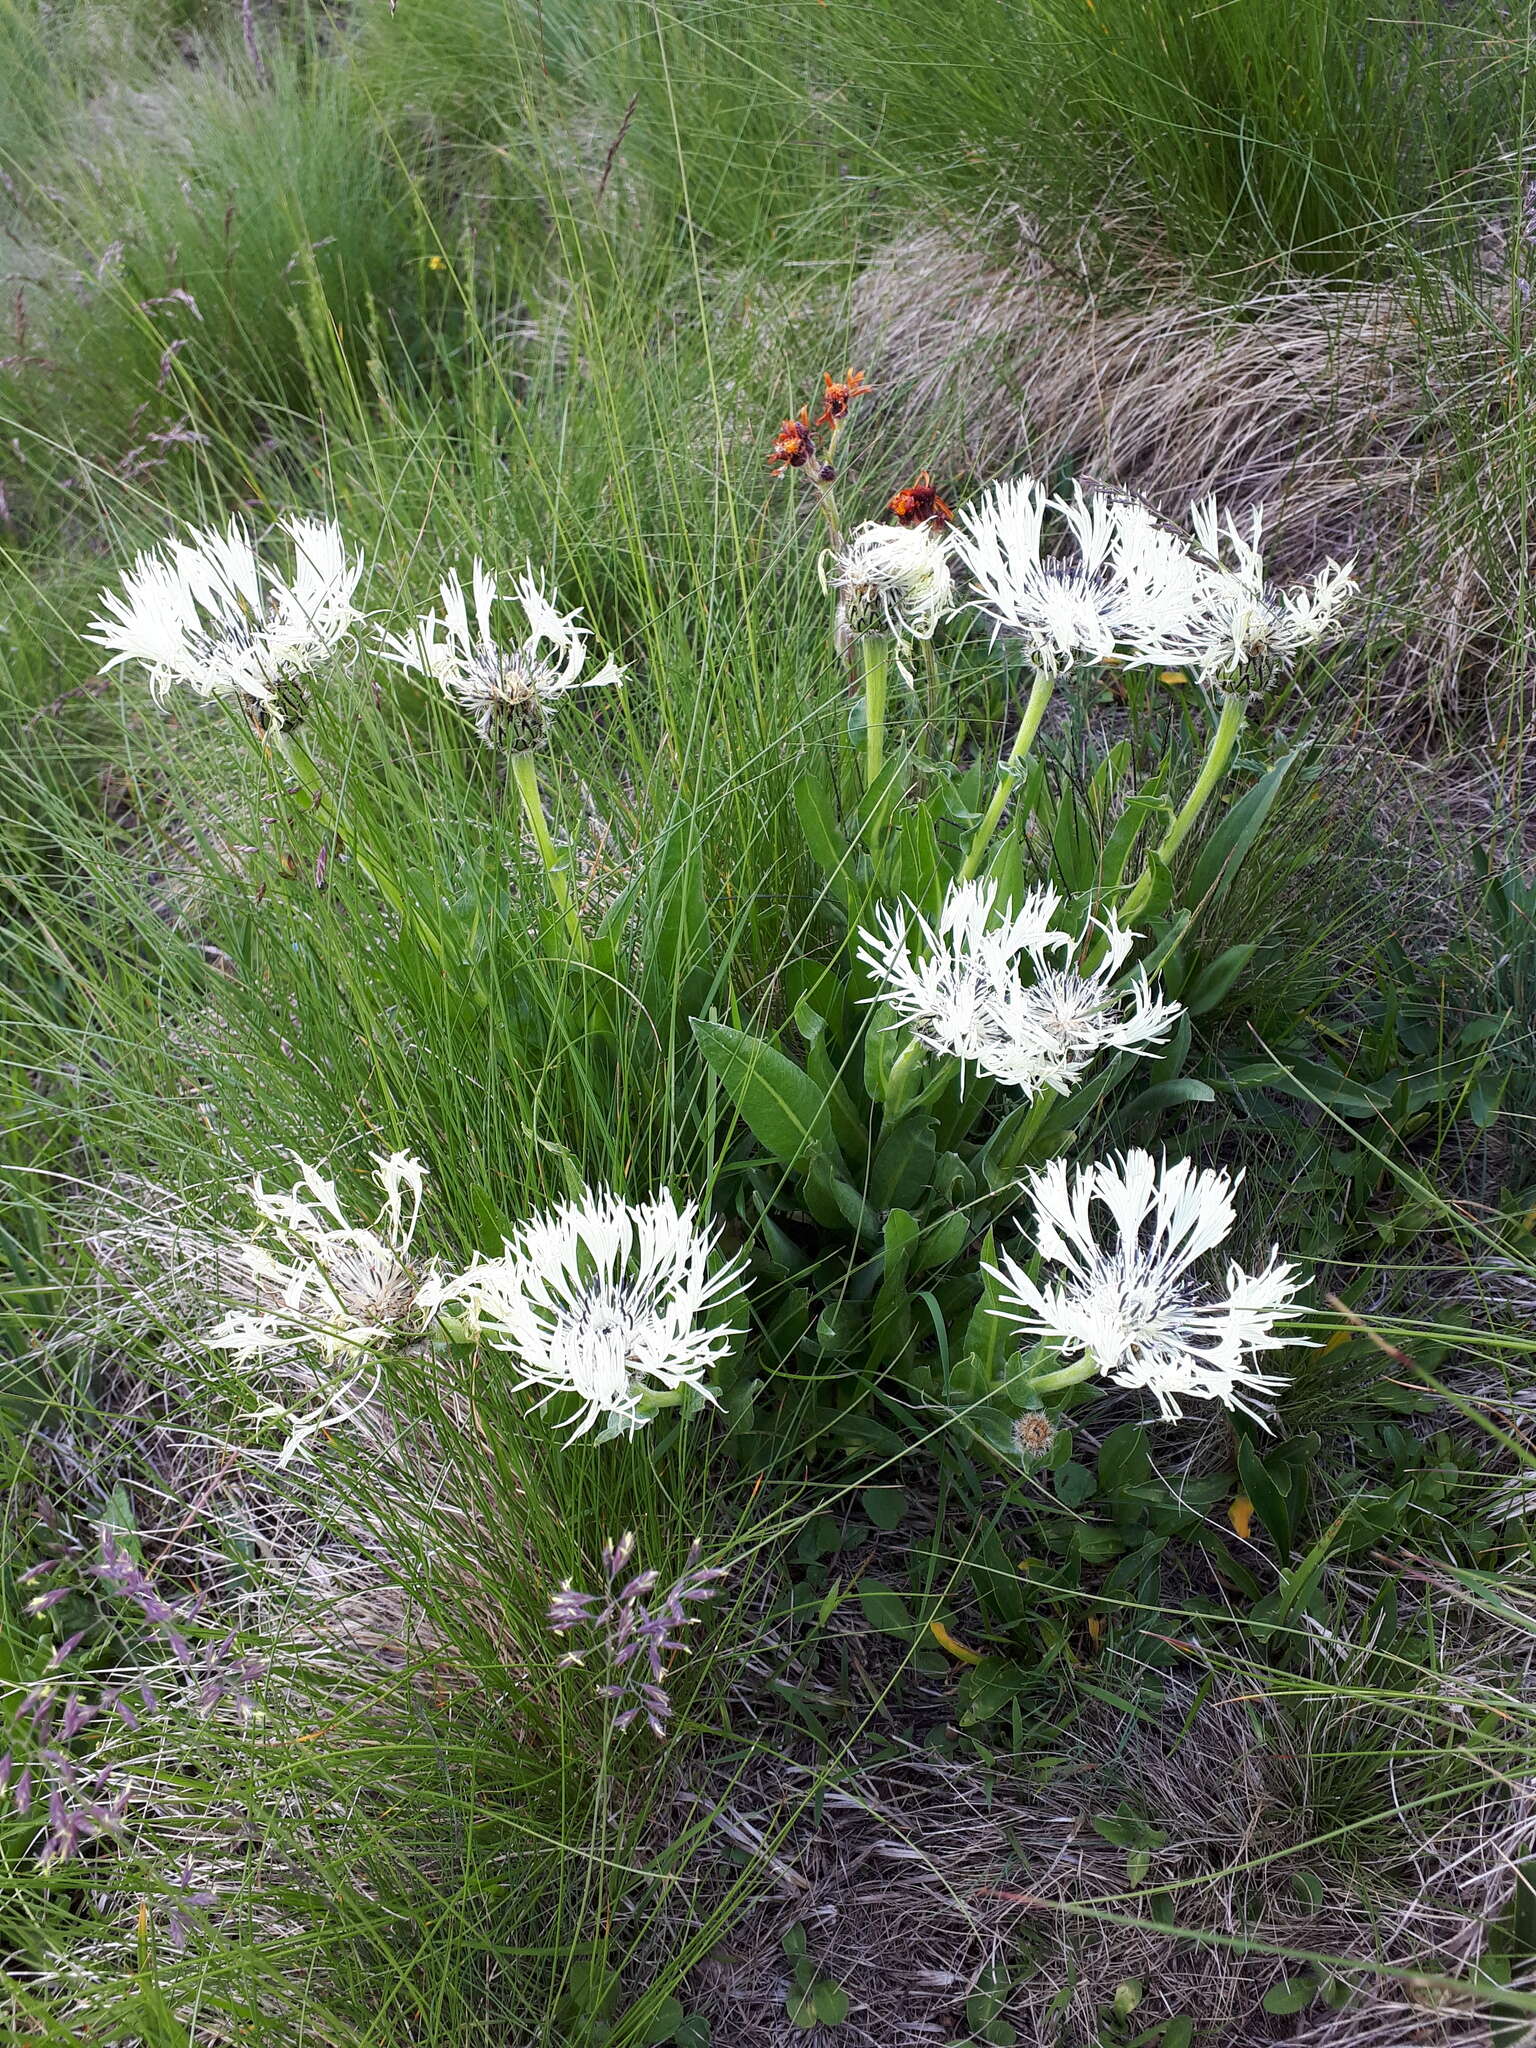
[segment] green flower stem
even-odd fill
[[[1038,671],[1036,675],[1029,700],[1012,747],[999,772],[997,788],[976,832],[959,876],[962,881],[973,879],[979,870],[1013,790],[1014,782],[1032,747],[1055,688],[1056,678],[1052,672]]]
[[[1191,792],[1155,849],[1155,858],[1166,865],[1177,852],[1227,771],[1244,723],[1245,697],[1238,692],[1223,695],[1222,709],[1203,764]],[[1154,884],[1154,871],[1150,862],[1124,904],[1121,914],[1127,920],[1134,916],[1150,897]]]
[[[931,637],[919,641],[924,672],[925,700],[923,707],[923,729],[925,744],[932,744],[932,733],[939,717],[939,709],[943,701],[936,654]]]
[[[566,874],[551,835],[538,784],[536,764],[532,753],[523,751],[511,755],[512,774],[526,819],[535,839],[546,875],[564,921],[572,952],[581,957],[586,956],[585,938]]]
[[[421,917],[387,871],[387,864],[370,854],[361,824],[350,818],[304,745],[293,733],[280,728],[268,736],[277,753],[326,818],[333,834],[345,840],[360,868],[405,925],[410,925],[440,963],[445,964],[441,937]]]
[[[1058,1391],[1082,1382],[1094,1376],[1097,1366],[1090,1360],[1085,1360],[1074,1365],[1066,1366],[1040,1376],[1029,1375],[1027,1382],[1028,1392],[1035,1394],[1043,1394]]]
[[[890,654],[889,642],[883,637],[865,636],[860,641],[864,685],[865,731],[865,789],[872,788],[879,776],[883,765]]]

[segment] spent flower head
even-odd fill
[[[1274,1251],[1266,1268],[1254,1274],[1229,1261],[1223,1286],[1201,1279],[1196,1270],[1234,1227],[1233,1176],[1133,1150],[1122,1157],[1073,1168],[1058,1158],[1028,1178],[1037,1249],[1043,1264],[1062,1269],[1059,1277],[1037,1282],[1023,1265],[1005,1254],[989,1272],[1002,1290],[1001,1314],[1034,1338],[1057,1342],[1067,1356],[1081,1356],[1112,1384],[1150,1391],[1164,1417],[1177,1419],[1182,1398],[1209,1398],[1263,1421],[1253,1401],[1278,1390],[1285,1382],[1252,1369],[1253,1356],[1300,1340],[1277,1334],[1277,1324],[1303,1312],[1295,1300],[1300,1275]]]
[[[280,522],[292,548],[293,567],[287,580],[259,555],[248,530],[236,519],[223,531],[190,527],[187,537],[139,554],[118,590],[101,592],[102,613],[86,629],[86,636],[114,651],[106,668],[136,661],[146,669],[151,694],[161,700],[176,686],[201,697],[236,700],[262,729],[297,723],[303,712],[302,681],[334,653],[361,617],[352,600],[363,566],[361,554],[350,555],[335,522],[295,517]]]
[[[579,610],[564,614],[543,590],[530,565],[516,581],[515,596],[524,613],[527,631],[514,645],[497,642],[492,619],[493,607],[501,600],[496,580],[477,557],[472,566],[473,622],[459,572],[451,568],[440,587],[442,611],[423,614],[407,633],[382,635],[381,651],[387,659],[432,680],[472,718],[483,740],[521,754],[546,744],[550,715],[561,698],[575,689],[621,685],[625,672],[610,659],[595,674],[585,675],[589,636]]]
[[[941,530],[952,524],[954,515],[952,509],[935,488],[929,471],[923,470],[912,483],[898,490],[889,501],[887,509],[899,524],[908,527],[930,525]]]
[[[469,1332],[510,1355],[522,1372],[518,1385],[543,1389],[540,1405],[566,1394],[577,1402],[570,1436],[580,1436],[604,1420],[607,1435],[632,1433],[649,1420],[656,1398],[691,1393],[713,1401],[708,1375],[727,1354],[739,1330],[716,1322],[715,1311],[739,1287],[744,1260],[711,1266],[719,1232],[700,1223],[695,1202],[680,1205],[665,1187],[651,1200],[633,1204],[605,1189],[592,1190],[520,1225],[498,1257],[478,1258],[463,1274],[434,1286],[433,1304],[462,1303]]]
[[[1343,566],[1330,558],[1310,583],[1283,588],[1267,580],[1261,543],[1263,508],[1253,508],[1245,536],[1232,512],[1220,513],[1212,496],[1191,506],[1191,523],[1202,560],[1201,602],[1191,665],[1232,678],[1253,663],[1266,660],[1286,669],[1300,653],[1317,647],[1333,635],[1342,616],[1359,593],[1352,562]]]
[[[854,401],[872,395],[872,390],[858,369],[848,368],[842,380],[835,380],[829,373],[823,372],[824,386],[823,409],[814,422],[818,426],[838,430],[847,418]]]
[[[407,1152],[375,1157],[376,1176],[385,1200],[371,1226],[357,1226],[346,1220],[335,1185],[295,1154],[301,1177],[289,1192],[269,1191],[258,1174],[250,1189],[262,1234],[242,1247],[243,1261],[257,1282],[260,1309],[231,1312],[210,1335],[207,1342],[244,1360],[270,1353],[288,1355],[316,1345],[327,1358],[363,1355],[379,1345],[412,1340],[426,1328],[428,1275],[410,1256],[427,1169]]]
[[[780,478],[790,469],[802,469],[817,461],[817,447],[807,408],[802,407],[799,414],[782,422],[775,436],[768,458],[771,474]]]
[[[1188,644],[1191,620],[1199,602],[1201,573],[1187,546],[1137,501],[1114,493],[1074,491],[1069,498],[1053,498],[1040,480],[1027,476],[995,485],[959,513],[953,542],[976,585],[975,605],[992,622],[994,631],[1018,635],[1035,670],[1051,673],[1113,661],[1135,664],[1176,662]],[[1053,514],[1065,529],[1069,547],[1062,555],[1045,550],[1045,522]]]

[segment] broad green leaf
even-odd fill
[[[1264,1992],[1261,2002],[1264,2012],[1277,2016],[1286,2016],[1298,2013],[1313,2002],[1319,1989],[1316,1980],[1310,1977],[1284,1978]]]
[[[1295,752],[1282,759],[1230,808],[1205,843],[1191,875],[1184,901],[1205,906],[1218,900],[1231,885],[1257,839],[1298,756]]]
[[[864,1617],[869,1626],[876,1631],[910,1640],[915,1635],[917,1625],[906,1602],[898,1592],[873,1577],[859,1580],[856,1590]]]
[[[804,1170],[818,1151],[834,1157],[838,1156],[825,1096],[805,1072],[769,1043],[721,1022],[695,1018],[692,1027],[701,1052],[753,1134],[775,1159],[787,1168]]]
[[[1257,941],[1231,945],[1197,972],[1183,994],[1184,1007],[1191,1016],[1198,1016],[1214,1008],[1225,998],[1257,949]]]

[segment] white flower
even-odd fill
[[[858,959],[872,970],[879,984],[876,995],[863,1000],[889,1004],[902,1024],[928,1049],[990,1070],[987,1064],[996,1041],[996,1011],[1018,979],[1018,961],[1026,953],[1039,960],[1050,949],[1070,947],[1070,935],[1050,929],[1061,899],[1049,885],[1032,890],[1019,910],[993,923],[997,891],[992,881],[968,881],[951,886],[934,928],[913,906],[879,908],[873,929],[862,931]]]
[[[1200,571],[1186,545],[1134,500],[1108,493],[1052,498],[1039,480],[1026,476],[996,485],[960,513],[953,541],[979,592],[975,604],[1000,629],[1022,637],[1032,667],[1053,673],[1115,659],[1134,664],[1174,662],[1187,642],[1201,591]],[[1072,549],[1064,558],[1042,554],[1046,513],[1054,513],[1065,525]]]
[[[237,519],[223,531],[189,528],[189,537],[139,555],[119,591],[102,591],[103,613],[86,628],[87,637],[115,650],[107,668],[132,660],[146,665],[151,693],[161,699],[177,684],[203,698],[240,698],[266,726],[292,722],[297,709],[292,686],[330,656],[360,618],[352,600],[363,566],[361,555],[349,555],[335,522],[293,517],[280,523],[293,548],[294,567],[288,582],[260,560],[250,534]]]
[[[1160,1162],[1135,1149],[1122,1158],[1069,1170],[1065,1161],[1055,1160],[1028,1180],[1040,1259],[1065,1269],[1064,1277],[1042,1286],[1008,1256],[988,1271],[1004,1291],[1003,1314],[1033,1337],[1056,1340],[1069,1356],[1083,1355],[1111,1383],[1151,1391],[1163,1416],[1177,1419],[1181,1397],[1210,1398],[1252,1415],[1251,1397],[1275,1392],[1285,1381],[1253,1371],[1246,1362],[1255,1354],[1301,1341],[1276,1334],[1276,1323],[1304,1312],[1294,1301],[1300,1276],[1275,1253],[1260,1274],[1229,1263],[1224,1292],[1195,1278],[1190,1270],[1229,1235],[1234,1223],[1233,1180],[1224,1171],[1195,1168],[1190,1161]],[[1101,1243],[1094,1205],[1104,1208],[1113,1229]]]
[[[386,1200],[369,1228],[348,1223],[334,1184],[294,1154],[302,1179],[287,1193],[268,1191],[258,1175],[251,1196],[266,1230],[262,1239],[242,1246],[242,1260],[258,1282],[261,1312],[231,1312],[206,1340],[244,1362],[267,1353],[290,1354],[316,1344],[327,1357],[364,1353],[374,1346],[419,1336],[429,1317],[428,1277],[409,1257],[420,1207],[425,1167],[407,1153],[375,1157],[376,1176]]]
[[[839,595],[839,622],[846,636],[883,633],[897,640],[930,640],[939,624],[955,611],[954,586],[946,537],[927,524],[914,528],[870,522],[859,527],[832,559],[831,583]]]
[[[386,658],[438,682],[447,697],[470,715],[487,744],[503,739],[514,752],[530,751],[545,742],[550,711],[562,696],[575,689],[623,684],[624,671],[610,659],[597,674],[583,677],[588,651],[588,630],[579,623],[580,611],[562,614],[542,590],[530,566],[517,580],[515,595],[525,614],[528,631],[516,646],[500,646],[494,637],[491,614],[499,596],[496,580],[476,558],[471,569],[475,620],[472,629],[465,594],[457,569],[450,570],[440,586],[442,613],[424,613],[408,633],[382,637],[381,650]]]
[[[1246,538],[1231,513],[1220,515],[1213,497],[1191,507],[1191,525],[1204,560],[1201,615],[1189,665],[1233,676],[1251,662],[1266,657],[1287,667],[1297,655],[1329,638],[1358,590],[1352,564],[1341,565],[1331,559],[1309,584],[1283,589],[1267,582],[1261,546],[1262,508],[1253,509]]]
[[[991,1040],[980,1063],[993,1076],[1032,1095],[1047,1089],[1066,1095],[1101,1052],[1122,1050],[1148,1056],[1160,1048],[1182,1012],[1182,1005],[1155,992],[1143,971],[1134,974],[1128,984],[1117,985],[1124,963],[1139,934],[1121,927],[1112,913],[1103,923],[1090,922],[1080,943],[1087,944],[1095,930],[1102,934],[1105,950],[1097,966],[1084,972],[1071,965],[1054,966],[1036,952],[1032,980],[1017,977],[1003,989],[991,1013]]]
[[[644,1405],[647,1393],[689,1390],[713,1401],[706,1379],[740,1331],[709,1320],[709,1311],[737,1289],[744,1262],[737,1260],[710,1272],[710,1257],[719,1233],[699,1224],[696,1203],[679,1206],[666,1188],[650,1201],[633,1205],[607,1190],[592,1190],[522,1224],[497,1257],[477,1259],[465,1273],[434,1288],[433,1302],[463,1301],[470,1331],[514,1357],[523,1375],[518,1385],[545,1389],[539,1405],[564,1393],[580,1403],[570,1435],[580,1436],[606,1417],[609,1433],[632,1433],[650,1419]]]
[[[862,932],[859,958],[877,976],[878,991],[865,1001],[884,1002],[923,1045],[1031,1094],[1069,1091],[1101,1052],[1118,1049],[1150,1054],[1166,1039],[1182,1008],[1154,992],[1144,973],[1118,981],[1137,933],[1122,928],[1112,915],[1103,923],[1092,921],[1078,938],[1052,927],[1062,901],[1049,886],[1033,889],[1019,911],[994,922],[995,883],[972,881],[952,886],[934,928],[912,907],[879,909],[873,928]],[[1103,937],[1103,958],[1086,972],[1051,957],[1077,953],[1097,933]]]

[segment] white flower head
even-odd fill
[[[927,524],[914,527],[868,522],[860,526],[831,558],[831,582],[839,597],[839,628],[845,638],[883,634],[897,641],[931,639],[939,624],[956,610],[948,541],[943,532]]]
[[[292,517],[280,523],[293,551],[293,572],[287,581],[260,558],[249,531],[236,519],[223,531],[196,528],[160,549],[140,553],[119,590],[102,591],[103,614],[90,622],[85,636],[114,650],[107,669],[132,660],[145,665],[152,694],[159,700],[178,685],[200,697],[238,699],[262,728],[296,723],[304,701],[296,686],[334,653],[360,618],[352,600],[363,568],[362,555],[348,553],[338,525],[330,521]]]
[[[1254,661],[1267,659],[1287,668],[1301,652],[1314,648],[1332,636],[1358,590],[1352,564],[1342,565],[1330,559],[1310,583],[1283,589],[1267,581],[1261,545],[1263,508],[1253,509],[1246,536],[1230,511],[1220,514],[1213,496],[1191,506],[1191,525],[1203,560],[1202,605],[1191,665],[1232,677]]]
[[[976,586],[975,604],[999,630],[1020,636],[1032,667],[1051,674],[1113,660],[1136,664],[1175,661],[1188,638],[1200,594],[1200,571],[1187,546],[1137,501],[1112,493],[1074,491],[1069,498],[1052,498],[1039,480],[1026,476],[996,485],[961,511],[952,540]],[[1065,527],[1070,549],[1060,556],[1043,551],[1046,514],[1055,514]]]
[[[1051,929],[1062,899],[1047,885],[1032,890],[1018,911],[996,918],[996,883],[972,880],[952,885],[933,926],[912,906],[879,908],[873,927],[862,931],[858,957],[877,977],[877,994],[863,1000],[888,1004],[900,1022],[928,1049],[986,1069],[996,1041],[996,1015],[1019,978],[1018,961],[1027,954],[1039,959],[1051,950],[1071,947],[1070,935]]]
[[[519,1386],[543,1388],[541,1404],[560,1395],[573,1396],[579,1405],[570,1436],[580,1436],[605,1419],[610,1433],[632,1433],[650,1418],[643,1404],[648,1393],[688,1390],[714,1401],[707,1379],[741,1331],[715,1322],[711,1312],[738,1289],[744,1262],[739,1259],[710,1270],[719,1232],[699,1223],[696,1203],[680,1206],[665,1187],[651,1200],[633,1205],[608,1190],[592,1190],[522,1224],[497,1257],[477,1259],[466,1272],[435,1289],[434,1301],[463,1301],[470,1331],[514,1358],[522,1373]]]
[[[1005,1255],[989,1273],[1003,1290],[1002,1314],[1033,1338],[1055,1340],[1069,1356],[1084,1356],[1109,1382],[1151,1392],[1163,1417],[1177,1419],[1183,1398],[1209,1398],[1261,1420],[1252,1402],[1283,1387],[1284,1380],[1252,1370],[1251,1357],[1301,1340],[1276,1334],[1277,1323],[1304,1312],[1294,1299],[1301,1282],[1295,1268],[1273,1255],[1258,1274],[1229,1263],[1223,1289],[1199,1279],[1192,1269],[1228,1237],[1234,1223],[1233,1180],[1225,1171],[1197,1168],[1189,1161],[1163,1162],[1135,1149],[1122,1158],[1071,1169],[1060,1159],[1031,1175],[1027,1187],[1035,1211],[1037,1252],[1046,1264],[1064,1269],[1061,1277],[1039,1285],[1017,1261]]]
[[[1034,1095],[1046,1090],[1068,1094],[1102,1052],[1127,1051],[1147,1057],[1161,1048],[1182,1012],[1182,1006],[1156,991],[1143,971],[1121,980],[1122,967],[1139,934],[1121,927],[1112,913],[1104,922],[1090,921],[1080,943],[1087,944],[1097,932],[1105,949],[1096,967],[1082,970],[1070,962],[1055,965],[1036,952],[1030,980],[1017,976],[1004,988],[991,1016],[991,1041],[980,1064],[998,1079]]]
[[[450,570],[440,586],[442,613],[426,613],[406,634],[382,636],[381,649],[386,658],[435,681],[472,719],[487,744],[503,742],[514,752],[528,752],[546,743],[550,712],[571,690],[623,684],[625,672],[610,659],[596,674],[585,675],[589,635],[578,610],[563,614],[543,591],[530,565],[517,580],[514,594],[525,615],[527,631],[514,645],[497,642],[491,614],[500,597],[496,580],[477,557],[472,566],[473,624],[458,570]]]
[[[264,1229],[260,1238],[243,1246],[241,1256],[257,1283],[261,1311],[230,1313],[206,1341],[244,1361],[269,1353],[287,1355],[316,1346],[328,1357],[364,1354],[375,1347],[419,1337],[430,1317],[430,1277],[410,1256],[421,1200],[426,1168],[408,1153],[375,1156],[376,1175],[385,1204],[369,1227],[348,1223],[334,1184],[294,1154],[302,1178],[287,1193],[268,1190],[258,1175],[250,1192]]]

